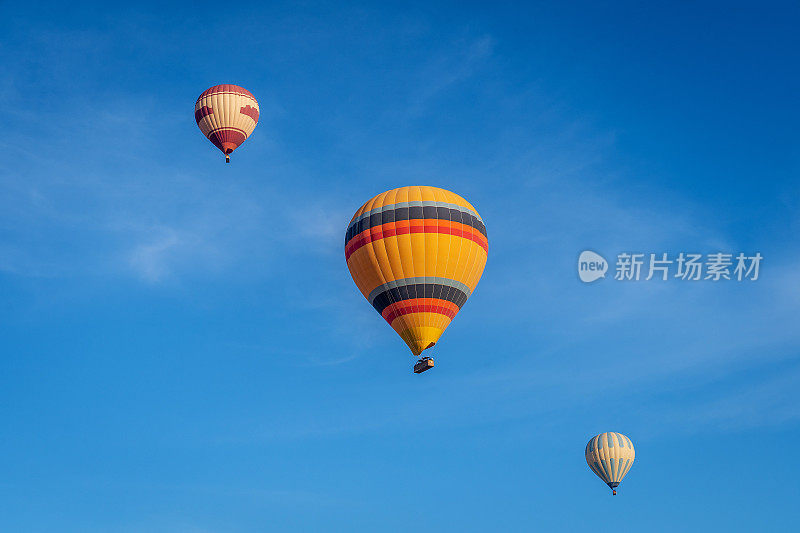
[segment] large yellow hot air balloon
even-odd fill
[[[345,236],[345,256],[351,275],[363,295],[393,328],[417,356],[434,345],[476,287],[486,264],[488,248],[486,229],[480,216],[472,205],[457,194],[439,188],[427,186],[410,186],[387,191],[367,201],[352,217]],[[422,358],[415,367],[415,372],[425,371],[434,364],[431,358]]]
[[[230,162],[230,155],[253,131],[258,121],[259,115],[259,107],[257,101],[251,93],[240,86],[229,84],[223,84],[214,86],[206,90],[198,97],[195,107],[195,119],[202,133],[219,149],[225,154],[226,162]]]
[[[606,432],[591,438],[587,444],[585,451],[585,457],[590,469],[612,489],[613,495],[616,495],[616,489],[633,464],[635,456],[635,451],[631,440],[623,434],[614,432]]]

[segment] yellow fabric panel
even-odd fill
[[[382,273],[376,269],[369,268],[369,254],[372,248],[364,246],[355,253],[351,255],[348,261],[348,266],[352,276],[363,296],[367,298],[372,289],[384,283]]]
[[[389,280],[386,275],[390,275],[390,271],[382,269],[377,257],[375,242],[371,242],[360,249],[367,251],[362,256],[361,264],[363,273],[370,278],[375,274],[375,283],[372,288],[385,283]],[[383,195],[378,195],[368,202],[364,211],[369,211],[380,205],[379,201]]]
[[[398,278],[398,274],[394,272],[394,266],[399,263],[399,252],[396,247],[390,246],[386,239],[378,239],[364,246],[365,247],[372,247],[381,258],[377,266],[381,273],[382,284],[402,278]],[[387,191],[374,197],[372,202],[368,202],[368,207],[364,211],[370,211],[384,206],[388,204],[386,198],[390,195],[391,191]],[[405,315],[397,317],[396,322],[407,327],[411,325],[409,316]],[[375,285],[368,290],[371,291],[379,285]]]
[[[424,233],[419,235],[423,236],[424,252],[423,256],[424,262],[423,271],[426,276],[435,276],[437,271],[438,257],[439,251],[438,247],[439,243],[439,233]]]
[[[476,244],[471,243],[475,248],[476,254],[474,257],[474,263],[471,272],[470,278],[467,284],[471,290],[475,290],[482,276],[488,256],[487,252],[481,247]]]
[[[376,286],[375,280],[378,280],[378,274],[373,272],[374,280],[370,280],[366,279],[368,276],[361,265],[361,259],[354,254],[347,260],[348,269],[350,270],[351,276],[364,297],[368,297],[369,291],[366,287],[369,284]],[[351,219],[351,222],[365,211],[367,204],[366,202],[358,209]]]
[[[463,198],[456,194],[449,191],[444,191],[449,193],[451,201],[450,202],[467,208],[477,214],[478,210],[469,202]]]
[[[413,242],[406,242],[401,245],[404,235],[388,237],[374,241],[356,250],[349,258],[348,265],[378,265],[373,271],[360,269],[358,277],[353,273],[354,267],[349,268],[359,288],[366,297],[373,289],[386,282],[412,277],[433,276],[446,278],[461,282],[474,291],[480,279],[487,257],[485,250],[478,244],[468,239],[449,235],[428,233],[414,236],[422,236],[425,250],[424,254],[416,254]],[[413,254],[422,257],[426,262],[420,269],[403,267],[403,258]]]
[[[434,275],[438,277],[443,277],[449,279],[456,279],[448,275],[448,269],[451,263],[451,257],[452,249],[458,244],[454,242],[456,239],[463,240],[462,238],[440,233],[431,236],[437,240],[437,255],[434,270]],[[433,201],[450,203],[448,194],[444,189],[432,188],[431,192]],[[439,314],[438,319],[433,321],[433,325],[441,331],[440,336],[450,323],[450,318],[445,315]],[[433,342],[438,342],[438,338]]]
[[[405,245],[400,247],[400,253],[404,260],[403,264],[410,264],[411,277],[424,277],[424,234],[406,234]],[[424,330],[420,329],[425,326],[419,313],[410,313],[403,317],[408,328],[403,339],[416,356],[428,345],[423,345]],[[412,186],[403,188],[404,194],[403,202],[422,201],[419,187]]]
[[[400,243],[397,236],[393,236],[388,238],[384,239],[386,248],[389,252],[389,256],[392,273],[394,277],[394,280],[413,276],[406,273],[400,251]],[[384,198],[384,205],[390,205],[395,204],[399,201],[397,199],[398,189],[387,192]]]
[[[362,248],[370,248],[372,249],[377,260],[376,268],[381,274],[382,284],[396,279],[392,266],[392,263],[389,256],[390,251],[386,244],[385,239],[379,239],[381,240],[373,241]],[[384,193],[377,196],[373,204],[373,208],[380,205],[382,203],[383,197],[388,193]]]
[[[396,236],[398,248],[398,259],[401,264],[401,268],[404,277],[409,278],[419,276],[415,272],[412,250],[412,239],[410,233]],[[395,201],[392,203],[398,203],[410,201],[409,187],[404,187],[395,191]]]
[[[392,327],[400,334],[405,329],[402,324],[398,324],[401,320],[401,318],[410,317],[415,317],[418,325],[438,327],[442,331],[449,325],[450,321],[449,317],[436,313],[419,312],[421,313],[410,313],[400,317],[392,323]],[[444,322],[443,324],[439,317],[444,317]]]
[[[444,331],[436,327],[423,325],[414,325],[407,329],[400,335],[409,347],[414,355],[419,356],[424,349],[434,346]]]

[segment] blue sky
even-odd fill
[[[156,532],[320,531],[579,531],[596,526],[626,531],[793,530],[800,517],[796,442],[800,435],[800,249],[800,138],[798,5],[713,3],[666,5],[395,3],[214,4],[64,5],[32,2],[7,8],[0,24],[0,93],[6,134],[0,142],[0,457],[0,529],[5,531]],[[487,226],[491,253],[480,286],[433,351],[436,370],[415,377],[407,348],[355,289],[344,262],[342,240],[350,216],[366,199],[387,189],[416,183],[452,189],[476,205]],[[761,252],[764,262],[757,282],[579,282],[576,257],[587,248],[613,258],[618,252]],[[238,83],[253,92],[262,107],[258,128],[227,165],[193,123],[193,105],[200,92],[217,83]],[[587,467],[582,454],[587,438],[602,431],[623,431],[637,444],[637,460],[615,499]]]

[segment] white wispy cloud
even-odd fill
[[[407,110],[408,115],[416,117],[424,112],[434,98],[444,94],[450,88],[457,84],[470,78],[483,65],[488,61],[492,54],[495,44],[493,38],[489,35],[483,35],[475,38],[471,37],[449,44],[446,48],[439,50],[415,72],[415,84],[410,92]]]
[[[155,282],[159,281],[169,273],[169,255],[175,251],[181,244],[181,240],[173,229],[166,228],[159,228],[151,241],[136,246],[130,253],[130,265],[146,281]]]

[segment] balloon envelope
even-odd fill
[[[362,294],[401,337],[416,356],[434,345],[476,287],[485,266],[488,250],[486,229],[480,216],[471,204],[455,193],[431,186],[411,186],[391,190],[375,196],[359,208],[351,220],[345,235],[345,256],[350,273]]]
[[[592,437],[586,445],[585,456],[587,463],[592,471],[613,489],[617,487],[632,466],[635,456],[635,451],[631,440],[623,434],[614,432],[607,432]]]
[[[226,159],[253,131],[258,121],[259,115],[259,106],[253,95],[245,89],[239,86],[230,84],[212,86],[198,97],[195,107],[195,119],[202,133],[219,149],[226,155]]]

